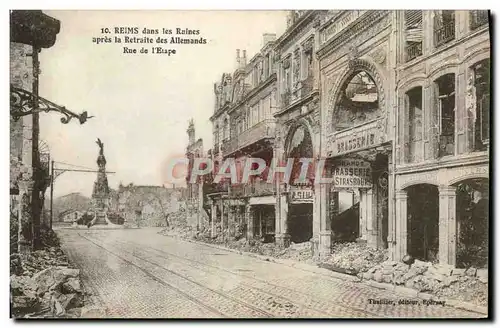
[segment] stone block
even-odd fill
[[[459,280],[458,276],[453,276],[453,275],[451,276],[447,276],[443,281],[443,285],[446,287],[450,286],[453,283],[458,281]]]
[[[475,277],[477,272],[477,269],[472,267],[471,267],[469,268],[465,271],[466,276],[467,275],[468,276]]]
[[[437,267],[437,272],[445,276],[449,276],[451,275],[453,271],[453,267],[449,265],[441,265]]]
[[[385,275],[392,275],[394,273],[394,269],[393,268],[389,269],[384,268],[382,271],[382,274]]]
[[[452,275],[464,275],[466,270],[467,269],[459,268],[454,268],[452,271]]]
[[[366,273],[363,273],[363,279],[369,280],[373,279],[373,273],[368,272],[364,272]]]
[[[480,282],[488,284],[488,269],[478,269],[476,273],[477,277],[478,278]]]
[[[392,275],[390,274],[383,274],[382,279],[383,282],[387,283],[391,283],[392,281]]]
[[[383,275],[381,271],[378,271],[373,274],[373,280],[375,280],[377,282],[382,282],[383,280]]]
[[[405,287],[410,288],[414,288],[415,286],[415,282],[413,278],[408,280],[405,283]]]

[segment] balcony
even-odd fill
[[[275,128],[275,123],[273,119],[267,119],[260,122],[243,132],[238,136],[229,140],[227,143],[225,143],[223,154],[225,156],[238,150],[249,145],[266,138],[274,138]]]
[[[487,10],[474,10],[469,12],[470,18],[470,28],[472,31],[477,29],[482,26],[487,25],[489,22],[489,14]]]
[[[450,22],[442,25],[443,26],[437,27],[434,31],[434,43],[436,47],[437,47],[444,44],[449,42],[455,38],[455,22],[454,20]]]
[[[253,197],[275,195],[275,187],[273,183],[268,183],[265,181],[259,181],[251,183],[235,185],[231,186],[231,189],[229,195],[234,198],[247,197]]]
[[[422,55],[422,43],[420,42],[409,42],[406,49],[406,62],[408,62]]]
[[[215,184],[216,183],[210,184],[204,184],[203,186],[205,196],[206,195],[218,193],[226,193],[228,192],[228,188],[229,184],[230,183],[222,181],[221,183]]]

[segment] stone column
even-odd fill
[[[394,256],[395,252],[396,242],[395,238],[396,234],[396,222],[397,218],[394,212],[395,207],[394,192],[395,192],[394,187],[394,179],[393,175],[389,170],[388,185],[388,232],[387,241],[389,256],[390,260],[394,260]],[[389,161],[389,166],[391,166],[393,162]],[[394,154],[392,154],[392,160],[394,160]]]
[[[373,189],[369,189],[366,193],[366,224],[367,238],[366,236],[368,246],[375,248],[377,248],[378,242],[378,229],[377,214],[376,216],[377,210],[377,204]]]
[[[319,200],[320,204],[318,208],[320,212],[320,223],[319,242],[318,249],[320,257],[330,254],[331,248],[332,237],[331,222],[331,217],[332,211],[334,211],[336,207],[338,210],[338,192],[330,192],[331,184],[319,184],[316,189],[319,190]],[[335,198],[331,198],[332,195]]]
[[[29,251],[31,247],[31,235],[32,231],[31,224],[32,224],[31,203],[34,181],[30,180],[19,180],[18,183],[19,189],[18,212],[18,253],[25,253]]]
[[[456,265],[456,187],[452,186],[441,186],[439,189],[439,264],[446,264],[454,266]]]
[[[223,200],[221,198],[220,202],[220,206],[221,212],[220,222],[221,232],[222,236],[224,236],[224,216],[226,211],[225,210],[225,205]]]
[[[359,217],[359,231],[358,242],[365,243],[367,242],[367,211],[368,209],[366,203],[367,205],[367,189],[360,189],[360,196]]]
[[[215,226],[216,216],[217,218],[216,212],[217,210],[216,205],[214,200],[212,200],[211,203],[211,237],[214,238],[215,236]]]
[[[247,240],[253,239],[253,218],[251,206],[250,204],[246,204],[245,209],[245,221],[247,225]]]
[[[279,197],[279,206],[277,210],[276,216],[276,220],[279,220],[279,224],[281,228],[280,232],[276,234],[276,242],[279,246],[284,247],[288,247],[290,244],[290,236],[288,230],[288,212],[289,208],[288,201],[288,193],[282,192]]]
[[[407,254],[407,222],[408,218],[407,213],[407,200],[408,198],[406,190],[399,190],[395,192],[396,200],[395,208],[396,212],[396,242],[395,249],[394,260],[399,261]]]
[[[229,205],[228,225],[228,237],[234,236],[236,222],[235,221],[235,210],[234,206]]]

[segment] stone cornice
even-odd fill
[[[57,34],[60,32],[60,21],[43,13],[41,10],[13,10],[10,14],[10,41],[30,45],[39,48],[51,48],[55,43]]]
[[[296,23],[286,30],[284,34],[276,41],[275,47],[277,49],[286,47],[289,43],[293,43],[294,40],[297,36],[301,32],[305,33],[307,29],[306,28],[308,25],[313,23],[315,15],[317,14],[317,10],[311,10],[306,14],[299,19]]]
[[[228,111],[228,113],[231,113],[242,104],[249,101],[252,98],[261,91],[263,90],[273,82],[275,82],[277,78],[276,73],[273,73],[264,81],[251,90],[244,96],[242,100],[232,106],[231,107]]]
[[[344,29],[324,44],[320,48],[316,53],[320,59],[351,39],[361,32],[367,29],[372,28],[375,23],[380,20],[387,15],[389,15],[389,11],[383,10],[376,10],[374,11],[369,11],[363,15],[350,26]]]

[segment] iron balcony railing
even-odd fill
[[[408,45],[406,51],[406,60],[407,62],[412,60],[422,55],[422,43],[420,42],[413,42],[409,44]]]
[[[489,14],[487,10],[474,10],[470,12],[470,28],[471,30],[475,30],[484,25],[488,24],[489,22]]]
[[[449,42],[455,38],[455,22],[454,20],[441,26],[438,26],[434,31],[434,40],[435,46],[439,46],[448,42]]]
[[[239,136],[231,138],[224,146],[223,155],[225,156],[235,151],[252,144],[260,140],[267,138],[274,138],[275,132],[275,123],[273,119],[265,119],[242,132]]]
[[[230,189],[229,196],[235,198],[244,197],[248,197],[265,196],[274,195],[275,191],[275,187],[273,183],[268,183],[265,181],[260,181],[258,182],[254,182],[243,184],[232,185]]]

